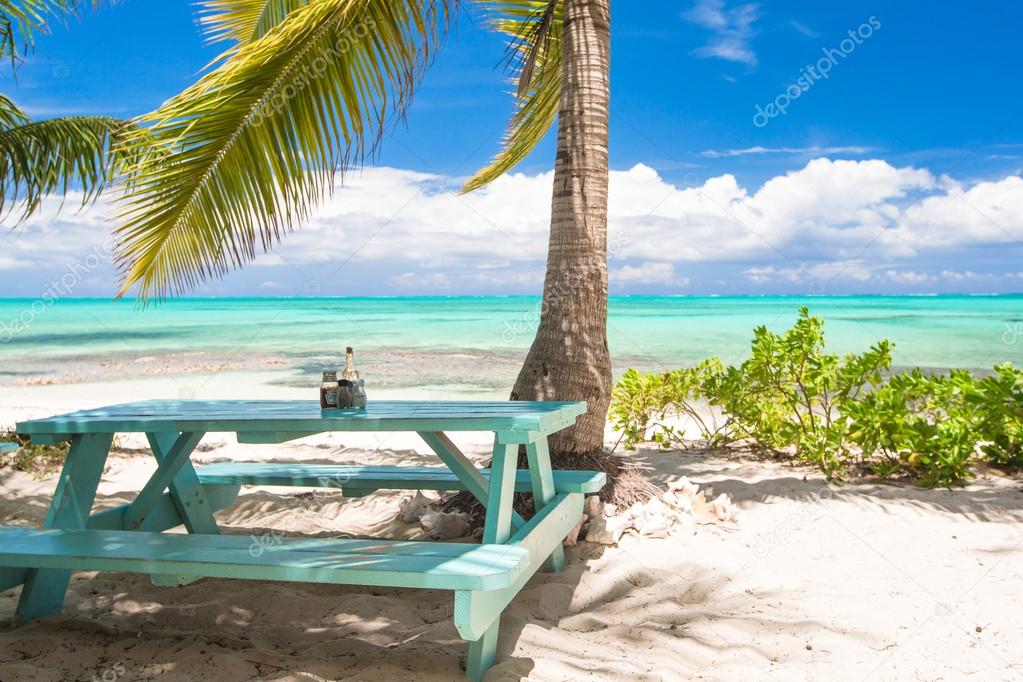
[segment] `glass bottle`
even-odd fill
[[[346,349],[345,366],[342,375],[342,379],[355,383],[359,378],[359,373],[356,371],[354,361],[354,352],[352,347],[347,347]]]
[[[365,389],[365,381],[360,378],[354,383],[353,388],[352,407],[365,410],[367,401],[367,395]]]
[[[342,378],[337,385],[337,407],[344,409],[352,407],[353,397],[354,392],[353,387],[353,382]]]

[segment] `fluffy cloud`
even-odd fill
[[[671,263],[645,262],[637,266],[628,265],[609,271],[609,279],[611,283],[620,283],[624,284],[635,283],[646,283],[673,284],[677,286],[686,286],[689,280],[676,274],[674,267]]]
[[[861,282],[869,280],[873,276],[871,271],[862,261],[856,260],[811,264],[801,264],[797,266],[776,268],[775,266],[752,267],[743,272],[749,280],[759,283],[763,283],[780,280],[794,283],[803,282],[818,282],[838,280],[857,281]]]
[[[869,147],[855,146],[830,146],[826,147],[820,146],[796,147],[768,147],[757,145],[749,147],[734,149],[708,150],[703,151],[701,155],[707,158],[729,158],[753,155],[765,155],[769,154],[790,155],[823,156],[833,154],[848,154],[861,155],[870,151]]]
[[[755,284],[833,280],[855,284],[871,280],[910,286],[935,281],[970,282],[969,263],[956,260],[958,278],[944,260],[967,249],[1016,244],[1023,240],[1023,178],[1016,176],[968,184],[913,167],[898,167],[882,160],[834,160],[819,158],[750,190],[728,173],[698,183],[673,184],[644,164],[611,173],[609,205],[609,251],[612,281],[622,288],[634,285],[683,286],[694,269],[718,262],[717,282],[723,270]],[[251,264],[261,282],[301,278],[310,269],[363,263],[375,270],[388,263],[379,280],[397,291],[428,289],[457,291],[538,290],[547,253],[552,173],[507,175],[479,192],[459,195],[459,179],[395,168],[372,168],[348,175],[309,223]],[[115,211],[108,202],[82,212],[56,212],[57,202],[49,202],[41,215],[19,230],[0,234],[0,270],[33,269],[57,274],[107,240]],[[923,260],[937,267],[921,267]]]
[[[905,271],[889,270],[885,272],[885,277],[889,280],[901,284],[916,285],[930,283],[937,280],[936,275],[913,271]]]
[[[433,273],[421,274],[413,272],[406,272],[390,278],[390,283],[396,286],[403,288],[420,290],[425,289],[446,289],[450,287],[450,282],[447,276],[442,273]]]

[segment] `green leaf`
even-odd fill
[[[291,12],[308,4],[311,0],[206,0],[203,4],[200,13],[199,23],[207,39],[211,43],[226,41],[234,43],[239,46],[254,42],[282,23]]]
[[[121,295],[137,284],[139,297],[160,297],[190,288],[253,259],[257,246],[266,249],[300,224],[332,187],[335,172],[358,163],[375,148],[391,116],[402,116],[447,26],[456,0],[423,3],[418,0],[319,0],[293,10],[263,36],[242,46],[199,82],[143,119],[165,157],[136,166],[128,179],[134,184],[125,202],[121,225],[114,231],[121,245],[116,257],[123,276]]]
[[[481,2],[493,12],[492,25],[499,31],[512,37],[509,49],[514,53],[510,63],[513,67],[514,79],[518,86],[515,95],[515,111],[504,137],[501,150],[486,167],[480,170],[466,182],[462,192],[469,192],[485,186],[510,170],[527,156],[545,136],[555,122],[559,110],[562,86],[562,61],[563,3],[559,0],[506,0]]]
[[[17,214],[16,222],[21,223],[33,214],[46,196],[55,193],[65,195],[72,190],[82,190],[82,206],[93,201],[118,173],[121,166],[134,160],[139,150],[128,150],[123,145],[132,125],[116,118],[96,116],[67,117],[27,123],[19,110],[7,108],[10,100],[3,99],[0,103],[0,118],[4,124],[0,136],[0,215]]]
[[[79,0],[0,0],[0,57],[9,57],[13,63],[17,61],[19,41],[23,46],[23,51],[27,52],[33,50],[38,33],[48,32],[48,25],[51,20],[61,20],[71,16],[76,16],[82,3],[97,7],[103,0],[90,0],[86,3]]]

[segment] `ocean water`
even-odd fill
[[[502,382],[529,348],[540,312],[538,297],[413,297],[405,298],[281,298],[179,299],[140,309],[134,302],[88,299],[45,301],[0,298],[0,383],[68,366],[101,368],[152,356],[201,357],[209,364],[231,358],[231,369],[245,369],[250,358],[273,356],[277,365],[308,369],[342,353],[346,344],[358,348],[363,358],[411,357],[428,364],[431,357],[458,357],[463,367],[483,366],[493,361]],[[863,350],[882,337],[894,341],[896,366],[987,368],[1007,360],[1023,366],[1023,295],[991,296],[700,297],[616,297],[610,301],[609,341],[617,370],[633,364],[650,369],[690,365],[712,354],[734,363],[746,358],[753,328],[762,324],[779,331],[792,324],[801,305],[824,318],[828,348],[840,353]],[[171,373],[181,363],[166,365]]]

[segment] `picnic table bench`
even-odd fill
[[[602,472],[552,471],[546,437],[570,425],[587,409],[583,402],[430,402],[374,401],[364,410],[322,409],[313,401],[168,401],[154,400],[87,410],[17,424],[17,431],[38,444],[72,442],[42,529],[0,525],[0,590],[22,586],[16,618],[23,623],[61,611],[72,571],[146,572],[159,585],[182,585],[202,577],[270,580],[453,590],[455,624],[461,637],[470,642],[466,675],[478,681],[495,660],[500,614],[538,569],[560,570],[564,562],[562,541],[581,519],[584,494],[597,492],[606,481]],[[278,538],[253,552],[251,537],[220,534],[213,513],[232,504],[242,485],[340,488],[346,496],[362,496],[383,489],[467,490],[487,508],[481,544],[367,539]],[[330,431],[416,431],[445,467],[393,467],[226,462],[195,468],[189,457],[207,432],[233,432],[243,443],[272,444]],[[145,433],[158,467],[132,502],[96,513],[91,510],[114,433]],[[445,433],[460,431],[494,432],[492,468],[478,470]],[[516,491],[533,493],[537,512],[527,521],[513,511],[512,498]],[[520,445],[525,447],[529,469],[516,470]],[[164,533],[182,525],[189,533]]]

